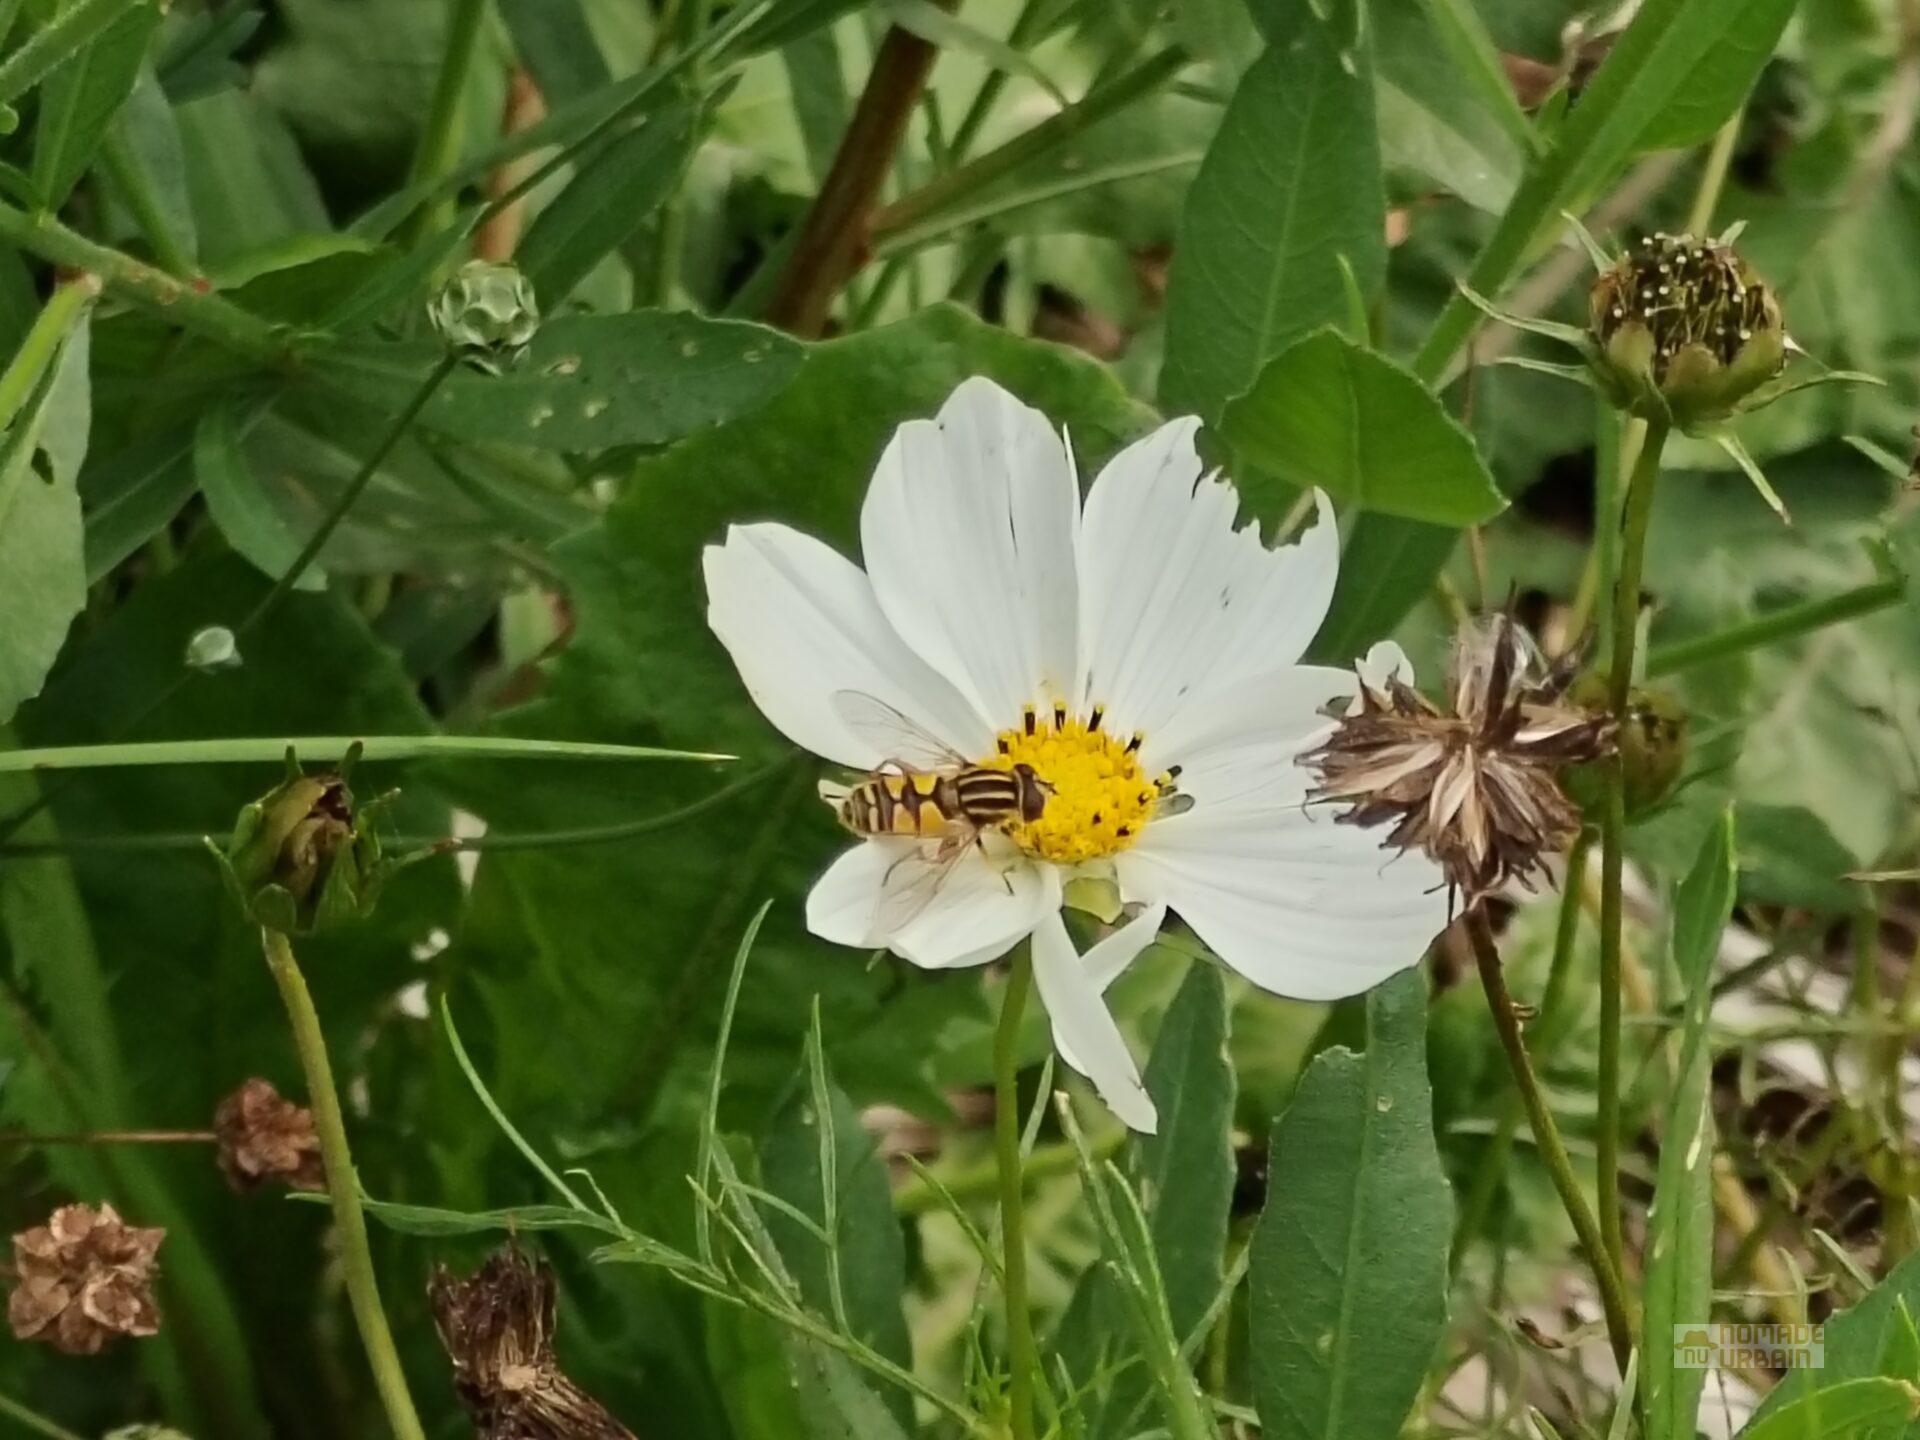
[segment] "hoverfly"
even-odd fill
[[[866,839],[897,837],[920,841],[889,868],[880,903],[887,928],[897,928],[929,904],[968,849],[977,846],[985,853],[984,834],[1005,824],[1039,820],[1052,789],[1028,764],[1017,764],[1006,770],[975,764],[889,704],[863,691],[841,690],[832,695],[833,709],[852,732],[881,751],[883,763],[851,786],[822,781],[820,791],[846,829]]]

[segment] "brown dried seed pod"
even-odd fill
[[[1579,813],[1560,788],[1559,773],[1567,766],[1596,759],[1612,749],[1611,719],[1561,703],[1559,684],[1543,674],[1525,634],[1503,616],[1487,627],[1467,629],[1457,643],[1447,709],[1437,705],[1397,677],[1362,678],[1356,704],[1322,745],[1302,759],[1320,775],[1312,799],[1351,803],[1338,820],[1364,826],[1392,824],[1385,843],[1400,849],[1419,847],[1437,862],[1468,907],[1513,879],[1531,888],[1549,856],[1569,844],[1579,827]]]
[[[427,1290],[437,1329],[453,1366],[455,1390],[483,1440],[634,1440],[632,1433],[561,1372],[551,1346],[555,1323],[555,1287],[550,1267],[511,1245],[493,1254],[477,1273],[460,1280],[438,1266]]]
[[[214,1117],[218,1163],[233,1189],[244,1193],[270,1181],[281,1181],[295,1189],[317,1191],[325,1188],[324,1168],[311,1110],[283,1098],[269,1081],[252,1077],[220,1102]]]
[[[8,1323],[17,1339],[41,1341],[72,1355],[93,1355],[118,1335],[149,1336],[158,1332],[159,1318],[151,1288],[164,1229],[129,1227],[109,1205],[74,1204],[56,1209],[45,1224],[20,1232],[12,1238],[17,1281],[8,1303]]]

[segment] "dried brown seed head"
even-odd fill
[[[561,1372],[551,1346],[555,1320],[555,1289],[551,1268],[511,1245],[495,1253],[474,1275],[460,1280],[439,1266],[429,1284],[429,1300],[441,1339],[452,1363],[455,1389],[482,1440],[635,1440],[631,1433]]]
[[[14,1267],[18,1278],[8,1304],[8,1322],[17,1339],[44,1341],[69,1354],[95,1355],[116,1335],[147,1336],[157,1333],[160,1321],[151,1288],[164,1229],[126,1226],[111,1206],[75,1204],[56,1209],[46,1223],[13,1236]]]
[[[295,1189],[316,1191],[324,1188],[325,1174],[311,1110],[284,1099],[270,1083],[258,1077],[249,1079],[219,1103],[214,1119],[219,1164],[233,1189],[244,1192],[270,1181],[281,1181]]]
[[[1469,906],[1514,879],[1530,888],[1550,856],[1572,841],[1580,816],[1558,784],[1561,769],[1607,754],[1613,739],[1609,719],[1565,704],[1525,634],[1503,616],[1488,627],[1468,629],[1456,645],[1448,708],[1434,704],[1397,676],[1362,676],[1357,701],[1325,742],[1303,760],[1320,775],[1312,799],[1350,803],[1339,821],[1365,826],[1392,824],[1386,843],[1401,849],[1420,847],[1443,868],[1449,883]]]

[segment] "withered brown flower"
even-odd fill
[[[152,1293],[156,1253],[166,1231],[125,1225],[111,1205],[73,1204],[56,1209],[45,1224],[15,1234],[12,1242],[17,1282],[8,1302],[8,1322],[17,1339],[42,1341],[70,1354],[95,1355],[116,1335],[149,1336],[158,1332],[159,1317]]]
[[[1363,666],[1357,700],[1322,746],[1302,759],[1320,775],[1312,799],[1351,803],[1339,821],[1364,826],[1393,823],[1385,843],[1403,849],[1418,846],[1439,864],[1468,907],[1513,879],[1531,889],[1547,858],[1573,840],[1580,816],[1561,788],[1558,773],[1566,766],[1599,758],[1613,746],[1611,719],[1562,702],[1563,681],[1548,674],[1526,635],[1504,615],[1490,624],[1466,629],[1456,643],[1447,708],[1434,704],[1397,674],[1369,674]]]
[[[429,1284],[429,1299],[441,1339],[452,1363],[456,1392],[483,1440],[634,1440],[632,1433],[561,1372],[551,1346],[555,1325],[555,1285],[550,1267],[511,1245],[493,1254],[478,1272],[463,1280],[438,1266]]]
[[[218,1163],[233,1189],[244,1192],[273,1180],[283,1181],[295,1189],[316,1191],[324,1188],[325,1174],[311,1110],[284,1099],[270,1082],[255,1076],[221,1101],[214,1115]]]

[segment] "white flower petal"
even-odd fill
[[[1239,797],[1256,786],[1267,799],[1291,803],[1303,796],[1313,777],[1298,764],[1298,756],[1318,743],[1335,724],[1325,711],[1356,693],[1356,681],[1351,671],[1315,666],[1292,666],[1255,674],[1213,689],[1182,708],[1163,727],[1149,735],[1140,755],[1144,770],[1153,775],[1179,765],[1178,788],[1196,801],[1195,808]]]
[[[1238,493],[1221,479],[1204,478],[1194,440],[1200,423],[1190,418],[1171,422],[1117,455],[1101,473],[1089,494],[1080,536],[1083,706],[1104,705],[1117,729],[1143,729],[1150,737],[1192,697],[1260,671],[1287,667],[1299,658],[1325,616],[1338,566],[1339,539],[1329,503],[1316,494],[1317,523],[1290,545],[1269,551],[1254,525],[1235,530]]]
[[[1095,943],[1080,959],[1094,985],[1103,993],[1156,939],[1166,912],[1165,905],[1149,905],[1133,918]]]
[[[809,932],[831,942],[856,948],[874,949],[886,945],[888,937],[879,922],[879,903],[885,878],[892,866],[911,854],[917,841],[882,839],[860,840],[843,852],[813,886],[806,900],[806,919]]]
[[[1078,648],[1075,536],[1080,519],[1077,485],[1064,441],[1043,416],[983,377],[962,383],[933,421],[913,421],[899,428],[882,457],[862,511],[862,549],[880,606],[906,643],[968,694],[982,714],[1002,728],[1016,723],[1024,706],[1072,696]]]
[[[1336,823],[1334,807],[1295,804],[1197,806],[1188,816],[1150,826],[1137,846],[1114,857],[1121,886],[1126,897],[1163,903],[1178,913],[1223,961],[1263,989],[1296,999],[1325,1000],[1356,994],[1416,962],[1449,919],[1449,899],[1441,870],[1423,854],[1382,848],[1383,832]]]
[[[889,938],[892,951],[924,968],[958,968],[997,959],[1060,907],[1061,885],[1056,868],[1022,859],[989,859],[971,847],[945,878],[934,898]]]
[[[1130,1129],[1153,1134],[1157,1128],[1157,1112],[1145,1089],[1137,1067],[1098,987],[1056,912],[1048,917],[1033,934],[1034,977],[1052,1024],[1056,1047],[1064,1060],[1089,1078],[1109,1107]]]
[[[729,652],[757,706],[777,728],[808,751],[865,770],[885,759],[871,741],[851,733],[833,708],[832,695],[843,689],[867,692],[892,705],[964,754],[980,754],[992,746],[992,732],[958,692],[912,651],[885,620],[866,575],[823,543],[780,524],[732,526],[724,545],[707,547],[704,558],[709,624]]]

